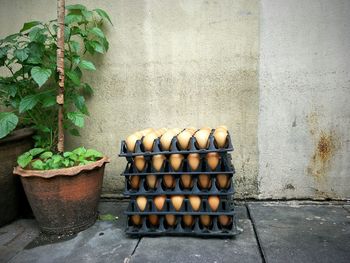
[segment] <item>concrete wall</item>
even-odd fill
[[[110,49],[107,56],[96,60],[98,68],[97,74],[88,77],[92,85],[97,89],[96,94],[89,102],[91,116],[87,122],[80,139],[71,140],[70,146],[83,145],[97,148],[110,156],[112,160],[106,172],[104,192],[113,192],[124,187],[123,180],[119,175],[126,164],[125,160],[117,157],[121,140],[134,131],[148,127],[216,126],[225,123],[234,135],[236,150],[234,154],[234,162],[237,169],[237,189],[238,195],[257,193],[257,130],[258,108],[258,43],[259,9],[258,1],[253,0],[227,1],[139,1],[91,1],[78,1],[90,7],[99,7],[107,10],[115,26],[107,28],[110,41]],[[47,19],[54,18],[56,14],[56,1],[38,0],[1,0],[0,19],[2,36],[21,28],[23,22],[32,19]]]
[[[331,1],[321,0],[295,1],[263,0],[261,5],[260,44],[260,74],[259,78],[260,96],[260,111],[258,131],[259,149],[259,198],[350,198],[350,186],[349,182],[350,158],[349,136],[350,124],[350,20],[350,1],[344,0]]]
[[[347,102],[350,88],[349,66],[350,23],[348,16],[350,9],[349,1],[330,1],[310,0],[304,1],[282,0],[198,1],[193,0],[141,1],[106,1],[80,0],[67,3],[82,3],[90,7],[100,7],[106,9],[112,17],[114,27],[107,27],[110,44],[108,55],[95,60],[98,67],[97,74],[86,76],[97,90],[95,95],[89,102],[91,116],[87,122],[81,138],[68,140],[70,146],[84,145],[97,148],[110,156],[112,161],[107,170],[104,186],[104,193],[117,192],[123,188],[123,180],[119,175],[125,164],[125,160],[117,158],[120,141],[133,131],[147,127],[204,126],[228,125],[234,138],[235,150],[233,156],[236,169],[236,197],[281,198],[350,198],[350,187],[347,183],[350,156],[349,149],[350,107]],[[0,0],[0,37],[11,33],[21,28],[23,22],[36,19],[48,20],[56,16],[56,0]]]

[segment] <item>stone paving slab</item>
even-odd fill
[[[116,226],[122,229],[124,229],[126,225],[126,215],[124,215],[124,211],[127,209],[128,203],[129,202],[121,201],[117,202],[114,200],[115,201],[110,200],[112,201],[104,201],[99,203],[99,205],[98,210],[100,215],[110,214],[119,217],[116,221]]]
[[[286,203],[249,203],[248,205],[252,219],[255,225],[265,259],[267,263],[276,262],[350,262],[350,222],[349,213],[344,209],[342,205],[301,205],[296,202]]]
[[[210,262],[214,263],[253,262],[262,262],[262,261],[251,223],[248,219],[240,219],[238,222],[239,227],[243,228],[243,233],[232,239],[210,239],[183,237],[174,237],[142,238],[135,252],[130,259],[129,263],[143,263],[147,262],[158,263],[162,263],[166,262],[173,263],[197,263]]]
[[[4,227],[0,228],[0,262],[8,262],[12,258],[28,244],[38,236],[39,232],[36,222],[33,220],[22,219],[15,222]]]
[[[78,234],[77,236],[70,240],[58,243],[46,245],[24,250],[19,253],[8,262],[13,263],[57,263],[68,262],[72,263],[89,262],[97,262],[101,263],[108,262],[124,262],[124,259],[131,255],[138,242],[138,239],[131,239],[126,237],[123,230],[119,228],[115,222],[98,221],[90,228]]]

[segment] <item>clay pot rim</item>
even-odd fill
[[[13,173],[17,175],[19,175],[23,177],[30,177],[51,178],[57,176],[74,176],[79,174],[80,172],[94,170],[95,168],[102,167],[105,163],[109,163],[110,159],[106,156],[104,157],[103,157],[99,160],[95,162],[88,164],[84,165],[58,169],[48,170],[28,170],[24,169],[19,166],[15,167]]]
[[[25,138],[29,137],[33,135],[35,131],[33,128],[23,128],[15,130],[8,135],[1,139],[0,140],[0,145],[3,144],[14,141],[18,141]]]

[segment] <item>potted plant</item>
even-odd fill
[[[51,234],[64,234],[81,231],[94,223],[97,217],[97,207],[101,191],[105,164],[109,162],[108,158],[104,156],[98,151],[81,147],[71,151],[64,151],[64,130],[75,136],[79,135],[78,128],[84,127],[84,117],[89,114],[85,102],[86,96],[91,95],[93,91],[90,85],[82,80],[83,70],[95,70],[94,64],[85,58],[88,53],[91,57],[99,53],[104,54],[108,49],[108,42],[102,29],[103,22],[107,21],[111,23],[110,18],[104,10],[99,9],[89,10],[84,5],[71,5],[66,7],[67,15],[65,16],[64,1],[58,1],[58,19],[45,23],[34,21],[25,23],[20,33],[16,34],[14,38],[21,42],[20,50],[24,54],[22,58],[26,63],[23,69],[24,76],[29,77],[33,85],[22,88],[29,89],[24,97],[19,101],[19,112],[28,112],[28,119],[33,125],[37,131],[34,148],[18,157],[18,166],[14,169],[14,173],[20,175],[23,186],[34,214],[42,231]]]

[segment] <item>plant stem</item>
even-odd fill
[[[64,108],[63,109],[64,102],[64,28],[65,6],[65,0],[57,0],[57,21],[58,25],[57,36],[57,69],[59,76],[59,83],[57,101],[59,107],[58,112],[58,139],[57,148],[58,152],[63,153],[64,151],[64,133],[63,120]]]

